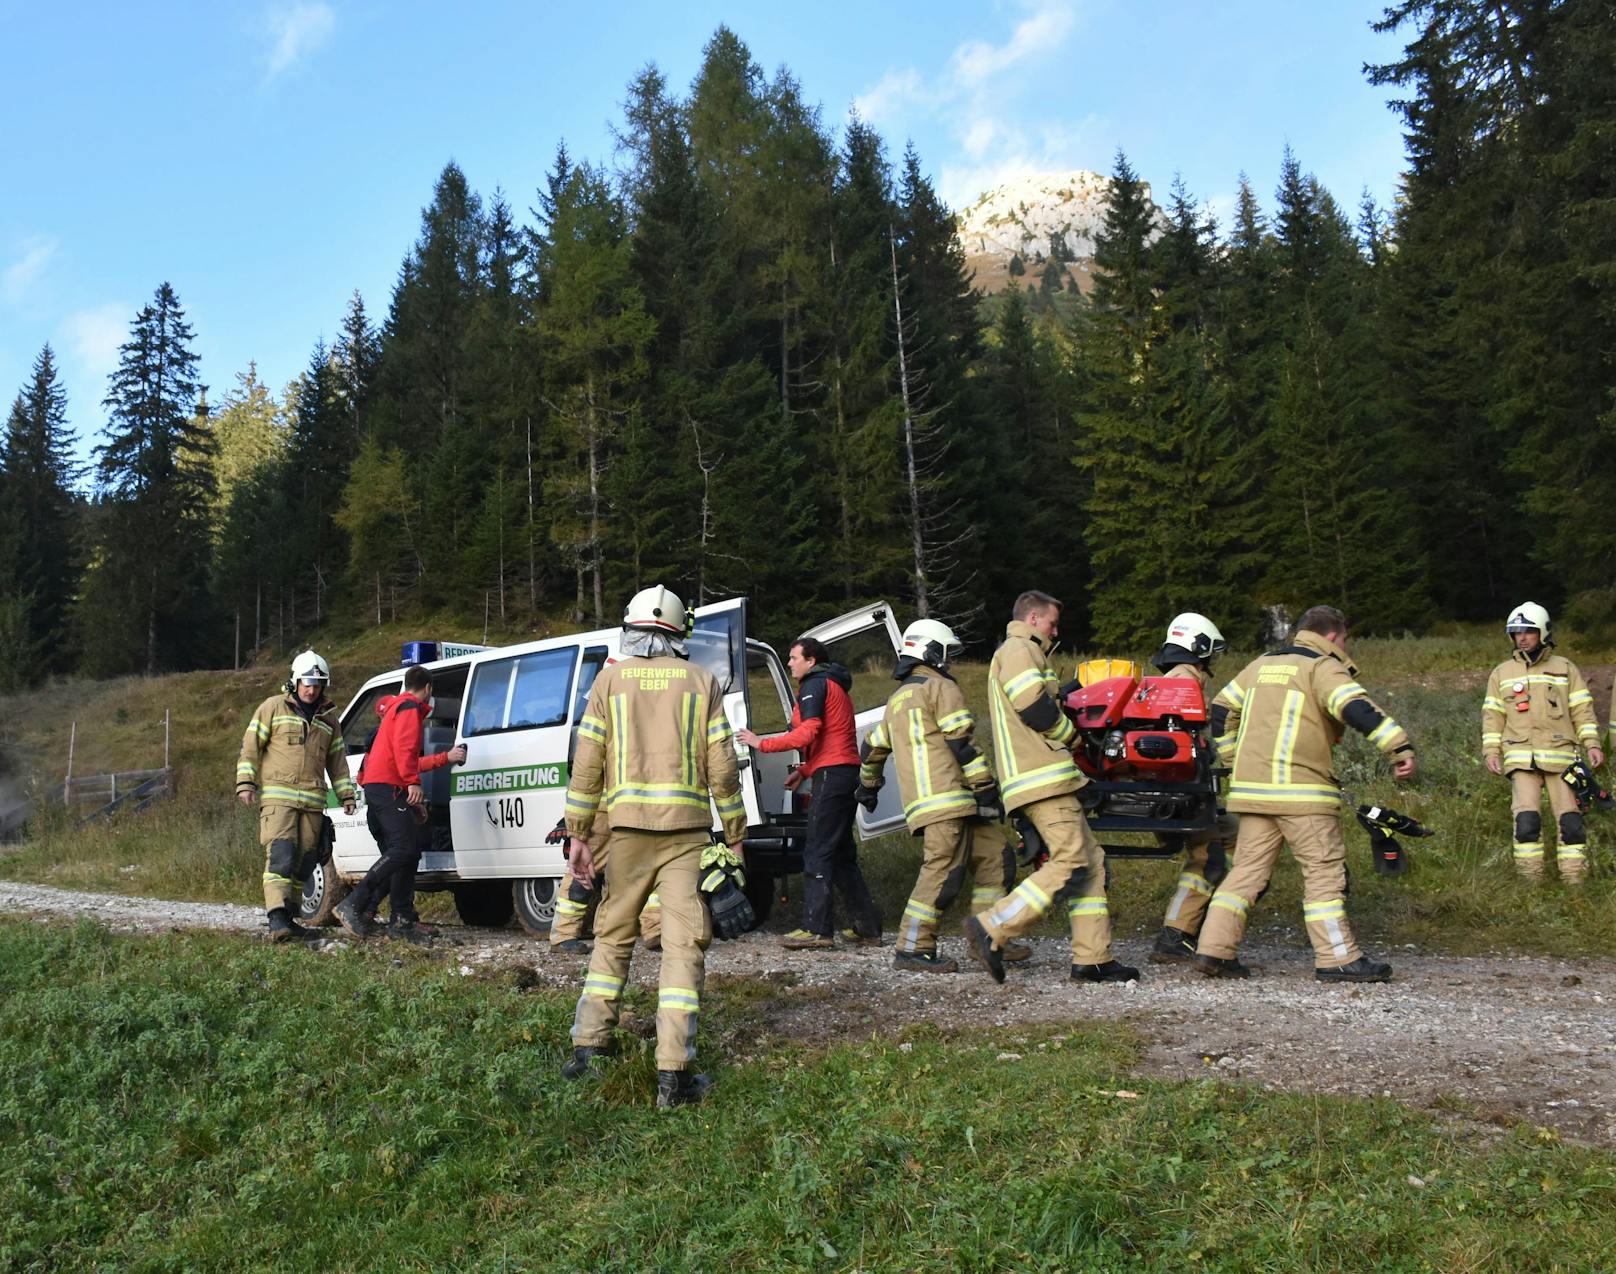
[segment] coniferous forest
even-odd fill
[[[746,594],[761,632],[776,639],[876,595],[956,623],[985,649],[1019,590],[1038,586],[1065,598],[1068,642],[1140,651],[1183,608],[1209,613],[1236,642],[1255,639],[1266,608],[1336,602],[1366,631],[1416,630],[1442,620],[1494,619],[1527,594],[1584,625],[1616,620],[1616,23],[1603,0],[1401,0],[1381,20],[1405,53],[1364,74],[1398,90],[1408,154],[1395,208],[1321,187],[1300,154],[1251,157],[1278,170],[1273,184],[1243,178],[1232,223],[1220,226],[1178,182],[1158,207],[1121,151],[1088,297],[1033,271],[991,303],[973,291],[953,225],[920,157],[853,118],[829,123],[787,70],[766,76],[734,32],[718,29],[687,92],[649,66],[628,85],[616,154],[589,160],[560,147],[538,191],[481,193],[452,161],[432,188],[383,314],[355,293],[331,344],[316,343],[303,374],[279,390],[248,366],[207,392],[180,295],[163,282],[136,316],[101,404],[66,402],[49,345],[10,408],[0,460],[0,648],[9,667],[104,675],[219,665],[250,652],[284,649],[322,626],[431,614],[612,624],[631,590],[659,580],[699,600]],[[88,472],[74,462],[78,430],[96,441]]]

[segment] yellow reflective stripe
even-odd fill
[[[1088,896],[1070,899],[1068,903],[1068,916],[1109,915],[1106,897],[1102,896]]]
[[[605,722],[598,718],[586,715],[580,719],[578,729],[580,736],[588,738],[596,742],[604,743],[606,736]]]
[[[1012,678],[1009,682],[1002,685],[1002,693],[1013,702],[1016,697],[1026,690],[1035,686],[1041,686],[1045,679],[1045,670],[1037,668],[1031,668]]]
[[[588,903],[575,902],[568,898],[563,897],[556,900],[555,907],[557,912],[566,915],[583,915],[588,909]]]
[[[564,802],[565,811],[570,814],[592,816],[597,812],[600,801],[600,793],[576,793],[570,787],[566,794]]]
[[[860,784],[873,790],[879,788],[883,782],[883,768],[870,762],[865,762],[860,765],[859,778]]]
[[[621,784],[627,776],[627,732],[626,725],[627,707],[624,694],[617,694],[610,697],[610,704],[613,750],[614,755],[612,778],[616,783]]]
[[[584,995],[607,999],[617,999],[621,994],[625,979],[607,973],[591,971],[586,975],[583,991]]]
[[[1196,893],[1207,896],[1211,895],[1213,891],[1209,881],[1204,877],[1198,874],[1186,871],[1181,874],[1178,880],[1178,886]]]
[[[1505,705],[1503,701],[1491,695],[1484,697],[1484,710],[1490,710],[1500,712],[1504,711]]]
[[[691,1013],[696,1013],[699,1009],[699,996],[695,988],[668,986],[659,988],[658,1004],[659,1010],[666,1009]]]
[[[1502,740],[1502,736],[1501,732],[1483,732],[1482,736],[1482,741],[1484,746],[1491,744],[1501,744]]]
[[[292,879],[275,873],[265,872],[262,876],[261,883],[273,885],[290,886],[294,884]]]
[[[1069,759],[1020,773],[1015,778],[1006,780],[1002,785],[1002,793],[1005,798],[1016,796],[1023,792],[1067,778],[1080,775],[1075,763]]]
[[[1538,684],[1556,686],[1564,686],[1568,684],[1568,676],[1563,674],[1555,674],[1535,673],[1512,678],[1508,680],[1523,682],[1527,684]]]
[[[1232,782],[1229,791],[1229,798],[1246,797],[1256,800],[1301,802],[1323,800],[1339,801],[1341,797],[1340,789],[1320,785],[1298,784],[1274,784],[1251,782]]]
[[[1216,698],[1227,700],[1228,706],[1235,708],[1243,707],[1248,692],[1235,680],[1231,680],[1223,689]]]
[[[251,778],[256,775],[256,766],[250,761],[244,759],[237,762],[236,772],[238,778],[244,777]]]
[[[1592,697],[1591,693],[1585,690],[1576,690],[1571,692],[1568,701],[1570,706],[1579,706],[1579,705],[1592,702]]]
[[[1586,855],[1582,847],[1582,843],[1560,845],[1557,849],[1557,856],[1559,860],[1566,860],[1585,859]]]
[[[642,803],[665,801],[672,803],[691,803],[704,807],[708,805],[707,793],[700,788],[693,785],[667,783],[642,785],[634,784],[618,784],[607,790],[606,799],[609,806],[620,800]]]
[[[1579,737],[1587,737],[1591,736],[1597,738],[1599,732],[1597,725],[1590,723],[1584,723],[1578,727]]]
[[[1241,896],[1224,891],[1219,891],[1212,896],[1209,906],[1227,910],[1240,917],[1244,917],[1249,910],[1250,902]]]
[[[938,795],[905,803],[904,809],[906,819],[912,820],[915,816],[941,811],[953,810],[974,812],[977,800],[973,794],[962,791],[952,791]]]
[[[345,777],[337,780],[334,785],[334,790],[340,800],[351,799],[357,794],[357,788],[351,779]]]
[[[1387,750],[1387,745],[1394,735],[1400,732],[1401,728],[1395,720],[1388,716],[1382,722],[1376,729],[1369,734],[1368,741],[1381,750]]]
[[[1318,921],[1345,918],[1345,907],[1344,900],[1338,898],[1309,903],[1304,903],[1304,918],[1308,921]]]
[[[1526,843],[1514,845],[1513,854],[1515,858],[1522,859],[1540,858],[1544,856],[1544,845],[1540,843]]]
[[[738,790],[733,796],[717,798],[714,803],[721,818],[733,817],[744,813],[744,800]]]
[[[268,726],[256,717],[248,722],[248,729],[254,733],[261,741],[267,740],[271,732]]]
[[[1062,712],[1056,725],[1044,736],[1063,746],[1068,745],[1075,739],[1077,731],[1073,722]]]
[[[986,779],[990,777],[990,771],[985,757],[978,755],[961,768],[965,778],[971,782],[980,779]]]
[[[873,727],[866,739],[867,745],[872,749],[890,750],[890,743],[884,718]]]
[[[325,794],[323,789],[316,793],[296,788],[274,785],[265,785],[261,792],[261,799],[265,802],[289,803],[312,809],[323,809],[325,805]]]
[[[1305,699],[1301,691],[1293,689],[1287,691],[1282,709],[1280,724],[1276,736],[1271,759],[1271,769],[1273,780],[1280,784],[1288,784],[1289,780],[1300,717]]]
[[[726,740],[732,737],[732,731],[727,718],[718,718],[709,723],[707,734],[709,742],[714,742]]]
[[[1016,887],[1011,893],[1010,897],[1018,897],[1041,912],[1047,910],[1052,902],[1052,897],[1030,878]]]
[[[911,897],[906,904],[904,914],[923,921],[935,921],[940,919],[942,915],[942,910]]]
[[[687,692],[680,695],[680,719],[682,780],[687,785],[695,785],[697,772],[695,752],[696,732],[696,694]]]
[[[971,730],[974,726],[974,717],[968,709],[959,709],[938,719],[938,727],[945,733],[953,733]]]
[[[922,802],[932,795],[932,781],[926,757],[926,732],[922,713],[918,710],[911,710],[908,714],[907,730],[916,790],[916,803]]]
[[[1353,680],[1334,689],[1327,698],[1327,711],[1333,716],[1339,718],[1346,702],[1352,698],[1366,694],[1363,688]]]

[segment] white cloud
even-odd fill
[[[957,45],[941,72],[928,75],[913,67],[890,67],[878,83],[854,100],[861,117],[890,131],[904,131],[905,121],[921,111],[940,119],[952,135],[957,152],[939,163],[938,191],[950,206],[958,209],[1007,177],[1042,171],[1072,170],[1079,155],[1097,163],[1090,151],[1101,130],[1093,114],[1075,123],[1053,122],[1047,119],[1048,99],[1040,99],[1029,112],[1023,101],[1034,78],[1027,74],[1029,64],[1057,56],[1077,26],[1076,10],[1071,0],[1033,0],[1020,6],[1021,15],[1002,39],[974,38]]]
[[[273,79],[293,67],[326,42],[335,27],[335,13],[329,4],[317,0],[276,7],[269,12],[267,27],[273,42],[268,54],[266,79]]]
[[[58,241],[41,235],[32,235],[22,241],[20,254],[0,275],[0,295],[7,303],[16,304],[22,302],[30,292],[57,251]]]
[[[92,308],[79,310],[69,315],[61,325],[59,347],[75,419],[90,419],[106,390],[106,378],[117,365],[119,348],[129,337],[130,324],[137,308],[123,302],[110,302]]]

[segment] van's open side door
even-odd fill
[[[693,629],[689,642],[689,659],[711,673],[718,682],[726,715],[732,730],[749,729],[752,719],[748,696],[746,628],[746,603],[744,597],[695,608]],[[766,822],[759,789],[757,768],[751,750],[736,741],[736,748],[739,762],[741,790],[749,826],[756,827]]]
[[[826,647],[832,660],[848,668],[855,680],[852,693],[859,743],[882,717],[887,699],[896,687],[891,677],[902,634],[891,608],[883,601],[856,609],[813,628],[801,635],[818,640]],[[858,810],[857,823],[863,839],[901,830],[904,826],[902,803],[895,770],[889,757],[878,804],[874,811]]]

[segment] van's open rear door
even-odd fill
[[[690,659],[710,672],[718,682],[726,714],[732,729],[750,728],[751,723],[746,666],[746,603],[744,597],[695,608],[693,629],[689,642]],[[748,824],[755,827],[765,822],[751,750],[737,742],[741,786]]]
[[[818,640],[828,649],[831,660],[847,667],[855,679],[852,695],[859,743],[882,717],[887,699],[896,687],[891,677],[902,634],[891,608],[884,601],[860,608],[821,624],[801,635]],[[866,839],[900,830],[904,825],[901,796],[894,767],[889,758],[878,804],[873,812],[859,808],[857,822],[861,835]]]

